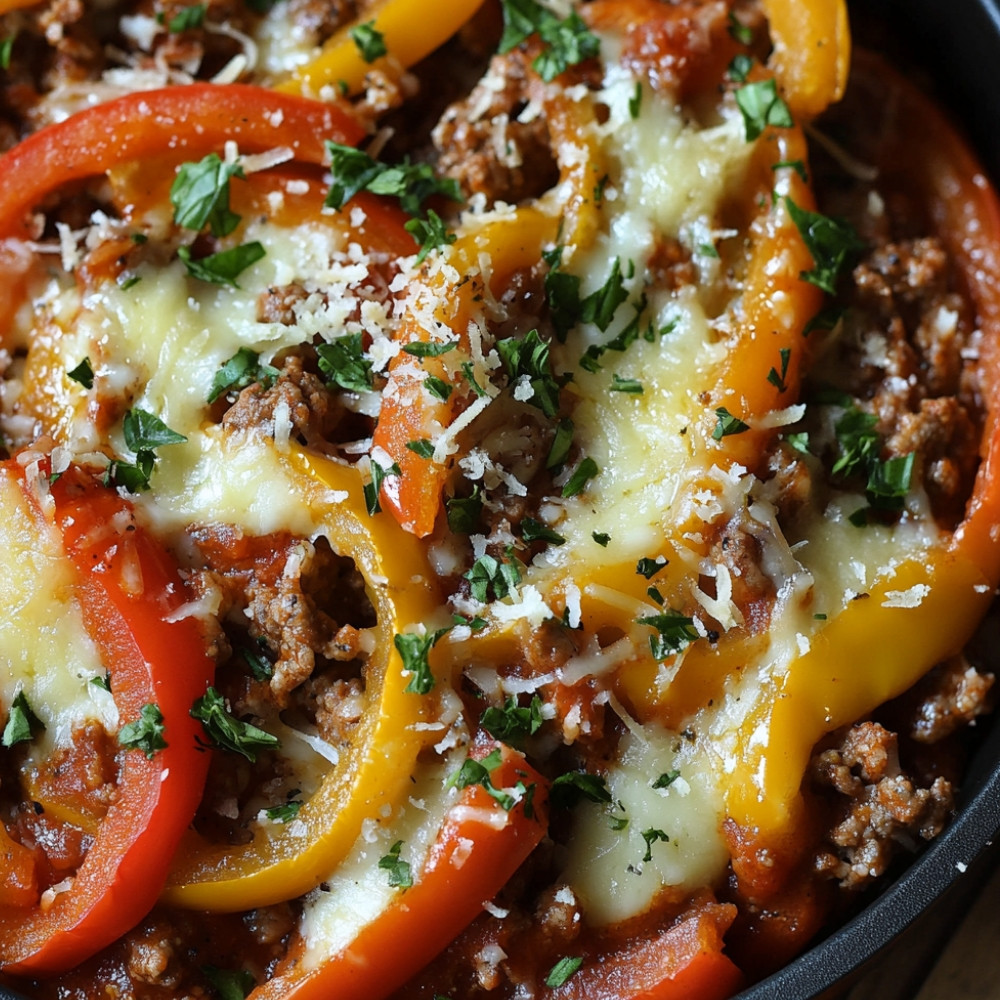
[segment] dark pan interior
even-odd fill
[[[849,922],[779,972],[739,994],[738,1000],[812,1000],[839,995],[887,946],[931,925],[931,934],[944,941],[958,913],[982,882],[980,874],[996,861],[996,851],[989,850],[1000,828],[1000,726],[992,726],[977,750],[964,784],[958,814],[953,823],[899,879]],[[873,13],[892,27],[893,34],[902,39],[972,140],[989,173],[1000,184],[1000,0],[862,0],[854,5],[861,14]],[[922,949],[913,956],[913,984],[917,985],[936,950]],[[24,1000],[22,996],[0,986],[0,1000]]]

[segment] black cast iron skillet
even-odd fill
[[[990,725],[974,755],[963,784],[956,816],[944,833],[901,876],[853,918],[780,971],[740,993],[736,1000],[829,1000],[840,995],[890,949],[911,948],[911,957],[886,1000],[900,1000],[914,995],[963,909],[983,883],[983,875],[1000,861],[1000,725]],[[940,96],[971,138],[990,176],[1000,184],[1000,0],[858,0],[851,9],[859,15],[876,15],[933,81]],[[22,996],[0,985],[0,1000],[26,1000]]]

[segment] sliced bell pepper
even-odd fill
[[[249,994],[252,1000],[377,1000],[404,984],[479,915],[541,840],[547,829],[547,783],[518,753],[503,745],[501,763],[490,775],[495,788],[512,787],[519,781],[534,790],[529,811],[526,797],[507,812],[479,785],[464,788],[455,806],[449,811],[426,864],[415,884],[397,897],[375,921],[365,927],[347,948],[312,968],[305,968],[300,956],[293,955],[274,977]],[[481,758],[495,747],[476,741],[474,756]]]
[[[843,96],[850,66],[851,43],[846,0],[763,0],[762,6],[767,17],[774,48],[769,63],[775,71],[782,94],[794,115],[813,118]]]
[[[374,22],[374,29],[381,34],[389,56],[403,69],[411,67],[445,42],[469,20],[482,4],[483,0],[453,0],[435,9],[433,16],[428,16],[427,7],[418,0],[380,0],[366,8],[361,16],[339,30],[324,43],[319,54],[303,67],[297,69],[290,79],[279,84],[276,89],[288,93],[306,93],[317,97],[325,87],[336,87],[338,93],[357,94],[364,86],[365,77],[370,69],[351,33],[363,23]]]
[[[417,726],[433,714],[434,698],[406,691],[409,680],[393,638],[410,626],[430,622],[441,600],[421,546],[390,518],[368,516],[359,471],[323,457],[292,450],[288,472],[301,486],[301,495],[323,514],[324,529],[335,552],[352,556],[364,578],[377,618],[375,649],[364,672],[369,701],[351,743],[315,793],[301,806],[295,824],[259,826],[250,842],[239,846],[216,845],[191,832],[177,855],[162,899],[171,905],[230,913],[288,899],[310,891],[328,875],[356,841],[364,820],[404,795],[420,749],[441,738],[438,731]],[[331,502],[331,489],[339,498]]]
[[[808,164],[808,149],[801,126],[766,129],[755,145],[743,202],[757,213],[749,222],[751,243],[744,282],[742,310],[736,332],[698,427],[706,446],[718,452],[723,463],[737,463],[753,469],[778,429],[753,426],[757,420],[798,401],[798,392],[812,338],[803,338],[803,332],[822,304],[822,291],[800,277],[813,266],[812,257],[786,208],[785,197],[803,209],[815,211],[813,192],[796,168],[780,164]],[[713,445],[711,439],[717,423],[716,410],[721,407],[751,426],[746,432],[725,436]],[[768,379],[770,369],[785,369],[780,385]],[[787,351],[785,365],[781,365],[781,351]]]
[[[652,936],[641,936],[621,949],[602,955],[599,961],[590,962],[586,960],[564,985],[544,994],[569,1000],[722,1000],[733,995],[743,983],[743,974],[737,966],[723,954],[723,936],[736,915],[736,907],[712,903],[700,908],[674,925]]]
[[[400,352],[389,366],[389,384],[383,395],[379,421],[373,437],[374,446],[385,451],[399,467],[401,475],[390,477],[383,483],[381,494],[382,507],[390,512],[407,531],[421,538],[431,533],[441,506],[441,495],[450,464],[421,457],[407,447],[408,442],[424,438],[432,439],[453,422],[460,409],[453,393],[445,401],[431,395],[424,387],[425,374],[450,382],[456,377],[441,357],[415,358]],[[436,303],[435,320],[456,333],[462,347],[468,348],[467,332],[475,302],[482,300],[485,281],[479,270],[479,254],[489,254],[491,261],[489,284],[491,292],[499,292],[511,274],[540,260],[542,248],[556,233],[557,220],[534,208],[524,208],[458,240],[448,260],[455,272],[462,277],[457,287],[448,288],[445,272],[439,271],[428,281]],[[430,335],[418,310],[405,314],[398,336],[403,344],[427,341]]]
[[[540,262],[543,249],[559,238],[565,247],[564,264],[580,249],[590,246],[599,228],[600,212],[595,194],[605,170],[604,158],[598,144],[592,102],[539,92],[560,166],[559,207],[550,204],[547,196],[461,235],[449,252],[448,269],[436,271],[427,284],[435,303],[434,322],[453,331],[462,346],[468,349],[468,328],[485,288],[480,259],[485,254],[489,260],[488,284],[490,293],[498,296],[512,273]],[[385,480],[382,490],[382,503],[406,530],[422,538],[433,531],[450,465],[424,459],[406,447],[409,442],[425,438],[432,440],[457,417],[460,408],[453,393],[446,401],[432,397],[424,388],[425,373],[455,384],[459,376],[440,358],[425,358],[419,366],[405,353],[393,359],[373,444],[386,452],[400,468],[402,474]],[[429,340],[424,310],[418,307],[406,313],[398,335],[404,344]],[[448,287],[449,275],[456,275],[457,286]]]
[[[759,703],[744,728],[747,735],[764,726],[771,736],[766,748],[746,738],[728,799],[729,814],[743,827],[774,833],[801,809],[799,788],[811,748],[824,733],[862,717],[883,702],[905,690],[936,663],[961,650],[984,615],[1000,579],[1000,549],[996,528],[1000,515],[1000,200],[985,179],[974,155],[937,108],[912,85],[873,56],[856,53],[855,71],[876,81],[874,89],[892,110],[891,124],[878,134],[877,165],[887,190],[902,183],[928,211],[928,219],[954,259],[959,279],[973,299],[983,335],[980,356],[985,423],[980,449],[981,463],[963,521],[926,553],[908,558],[871,589],[867,598],[853,601],[812,638],[810,649],[762,688]],[[911,602],[894,599],[896,594],[913,594]]]
[[[107,173],[110,169],[138,161],[158,163],[167,151],[195,158],[222,148],[227,140],[235,141],[244,154],[288,146],[297,162],[321,165],[325,157],[325,139],[351,145],[364,135],[363,127],[341,106],[324,104],[247,85],[192,84],[130,94],[86,109],[35,133],[0,157],[0,236],[28,236],[28,214],[39,206],[47,195],[69,182]]]
[[[121,752],[117,796],[96,830],[92,844],[70,885],[45,908],[34,898],[31,905],[0,905],[0,969],[18,975],[44,975],[69,969],[119,937],[152,907],[165,878],[170,859],[201,798],[208,762],[196,741],[198,725],[189,715],[190,706],[210,681],[215,668],[196,618],[171,616],[194,597],[167,553],[134,520],[129,503],[79,469],[71,468],[51,487],[55,515],[47,514],[24,480],[25,470],[13,459],[0,467],[0,475],[21,487],[39,536],[58,532],[77,576],[76,588],[86,627],[95,640],[109,672],[112,691],[123,724],[138,718],[144,705],[155,704],[164,718],[166,746],[149,756],[135,747]]]

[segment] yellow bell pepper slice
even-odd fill
[[[315,509],[325,511],[323,519],[333,549],[356,560],[377,615],[377,643],[364,674],[369,701],[349,748],[300,810],[295,825],[262,825],[255,830],[252,842],[238,846],[219,846],[193,833],[179,851],[162,898],[170,905],[219,912],[240,911],[303,895],[324,880],[357,840],[364,820],[399,800],[406,792],[420,749],[439,738],[441,733],[417,727],[433,712],[435,698],[404,691],[409,679],[393,640],[410,625],[429,621],[441,600],[420,544],[388,517],[369,517],[358,471],[316,454],[292,450],[288,459],[290,478],[300,484],[302,495]],[[330,502],[330,489],[344,498]]]
[[[774,47],[770,62],[776,74],[781,91],[793,114],[808,119],[815,117],[831,104],[842,97],[846,86],[850,62],[851,43],[846,0],[763,0],[763,9],[768,20]]]
[[[274,88],[287,93],[317,95],[325,87],[337,87],[338,93],[355,94],[364,88],[365,77],[371,67],[363,58],[350,32],[361,24],[374,20],[374,29],[382,35],[390,58],[405,69],[414,65],[442,44],[469,20],[482,4],[483,0],[451,0],[434,8],[432,13],[421,0],[383,0],[366,10],[364,15],[338,31],[325,42],[319,54],[310,62],[297,70],[292,77]]]
[[[759,706],[742,728],[739,760],[732,780],[727,785],[727,812],[742,828],[756,830],[763,838],[779,833],[796,815],[800,787],[814,743],[824,733],[866,716],[873,709],[913,685],[932,665],[960,651],[989,607],[995,583],[964,548],[952,548],[902,564],[893,576],[872,589],[867,598],[855,600],[812,639],[809,650],[790,664],[787,672],[762,686]],[[767,746],[752,743],[759,726],[767,726]],[[899,595],[911,595],[912,607]]]

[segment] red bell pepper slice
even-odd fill
[[[539,843],[547,828],[547,782],[525,762],[523,756],[504,745],[501,764],[490,775],[495,787],[512,786],[521,781],[535,788],[529,809],[525,798],[507,813],[478,785],[464,789],[456,806],[449,812],[423,872],[414,886],[399,895],[375,921],[364,928],[350,946],[311,970],[302,969],[298,955],[293,955],[287,968],[252,992],[249,1000],[375,1000],[401,986],[449,944],[478,915]],[[481,757],[496,746],[476,744],[474,756]],[[500,815],[505,825],[492,825],[485,817]]]
[[[196,743],[200,725],[188,714],[193,701],[204,692],[215,670],[197,619],[174,616],[193,596],[168,554],[135,520],[129,503],[79,469],[67,470],[50,489],[55,506],[54,525],[25,481],[25,470],[13,459],[0,467],[0,475],[15,478],[23,488],[41,532],[61,531],[65,551],[77,574],[76,588],[86,626],[97,644],[110,675],[113,696],[123,723],[138,718],[144,704],[156,704],[164,717],[166,746],[149,758],[139,748],[121,752],[117,798],[99,824],[94,840],[69,889],[57,894],[49,907],[0,905],[0,969],[19,975],[45,975],[70,969],[119,937],[149,911],[161,890],[172,855],[202,796],[209,758]]]
[[[182,152],[191,159],[221,148],[228,139],[236,142],[243,153],[257,153],[280,147],[290,147],[297,162],[321,165],[325,158],[325,139],[355,145],[365,133],[362,125],[344,108],[247,85],[191,84],[133,93],[87,109],[31,135],[0,158],[0,236],[27,236],[26,217],[49,193],[68,183],[105,173],[114,167],[141,160],[156,162],[166,155]]]
[[[743,973],[723,952],[723,935],[735,917],[736,909],[733,905],[710,903],[700,907],[671,927],[651,937],[640,937],[619,950],[601,956],[599,961],[585,961],[562,987],[551,992],[562,1000],[707,1000],[724,1000],[734,994],[743,984]]]

